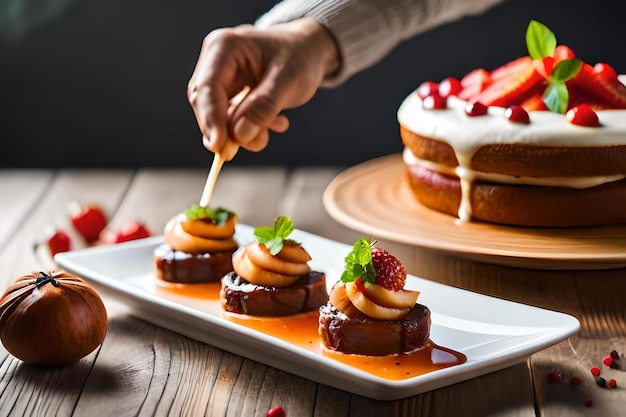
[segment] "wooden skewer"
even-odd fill
[[[208,175],[200,202],[200,206],[205,207],[209,206],[210,202],[219,173],[224,163],[232,160],[239,150],[239,145],[234,142],[229,138],[221,150],[214,154],[214,158]],[[237,107],[243,100],[250,90],[249,87],[245,87],[242,91],[235,96],[231,101],[229,109],[229,116],[231,116]]]

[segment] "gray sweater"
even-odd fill
[[[255,25],[259,27],[266,27],[274,24],[287,22],[305,16],[314,17],[330,31],[338,45],[341,56],[341,69],[332,77],[324,81],[324,86],[333,86],[341,83],[354,74],[378,62],[402,41],[433,28],[468,15],[481,13],[504,0],[283,0],[258,19]]]

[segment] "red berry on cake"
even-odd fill
[[[434,82],[430,81],[426,81],[421,84],[417,89],[417,94],[422,100],[431,95],[438,92],[438,84]]]
[[[575,125],[583,126],[588,127],[599,127],[600,125],[598,115],[589,105],[581,104],[570,109],[566,114],[566,119],[571,123]]]
[[[518,105],[513,105],[506,108],[505,113],[505,117],[510,121],[514,123],[526,124],[530,124],[530,118],[528,112],[522,107]]]
[[[447,98],[441,96],[437,91],[428,96],[423,99],[423,103],[424,109],[431,110],[444,110],[447,106]]]
[[[467,104],[465,108],[465,114],[470,117],[474,117],[486,115],[488,112],[488,107],[481,103],[477,101],[476,102],[472,102],[468,103]]]
[[[445,98],[458,95],[463,88],[460,81],[453,77],[448,77],[442,81],[439,85],[438,90],[439,95]]]

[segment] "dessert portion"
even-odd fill
[[[398,111],[401,138],[405,147],[403,157],[407,182],[418,201],[427,207],[459,218],[464,221],[481,221],[520,226],[571,227],[626,223],[626,87],[623,80],[610,65],[603,63],[592,65],[578,58],[569,47],[557,44],[556,37],[545,25],[533,20],[528,27],[526,36],[529,55],[521,57],[491,71],[479,68],[458,79],[450,77],[440,82],[425,82],[405,99]]]
[[[287,316],[316,310],[328,300],[325,273],[311,270],[308,262],[312,259],[301,243],[288,238],[294,229],[293,221],[288,216],[280,216],[275,221],[273,226],[261,226],[254,229],[255,240],[240,248],[232,255],[233,271],[223,276],[220,297],[223,309],[227,312],[257,316]]]
[[[398,259],[385,250],[369,244],[365,239],[361,237],[354,245],[352,250],[345,259],[346,264],[340,280],[334,284],[329,295],[329,302],[320,307],[319,326],[318,330],[325,349],[342,353],[375,356],[380,356],[411,353],[422,348],[429,343],[431,321],[430,310],[426,306],[416,303],[420,292],[405,289],[406,269]]]
[[[157,247],[154,252],[154,256],[157,278],[165,282],[187,284],[219,282],[222,277],[233,270],[232,261],[232,256],[235,250],[239,247],[234,238],[235,228],[237,221],[236,214],[222,207],[212,209],[198,205],[194,205],[175,216],[166,224],[164,231],[165,243]]]

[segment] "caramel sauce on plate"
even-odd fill
[[[406,354],[382,356],[370,356],[346,354],[330,351],[323,347],[318,332],[318,321],[319,313],[315,311],[288,317],[257,317],[224,312],[221,308],[219,297],[221,283],[197,284],[175,284],[159,281],[154,290],[159,296],[196,307],[202,304],[202,310],[251,329],[276,337],[299,347],[338,361],[379,377],[391,380],[404,380],[441,369],[464,363],[466,359],[465,354],[437,345],[431,341],[422,349]]]

